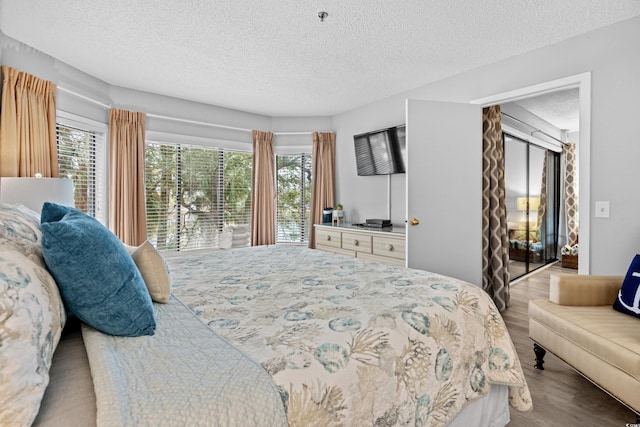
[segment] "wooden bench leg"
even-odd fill
[[[540,370],[544,370],[543,363],[544,365],[544,360],[543,360],[546,353],[546,350],[544,349],[536,343],[534,343],[534,352],[536,357],[535,362],[536,360],[535,368]]]

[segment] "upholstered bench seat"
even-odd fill
[[[630,316],[624,316],[607,306],[584,307],[580,306],[573,307],[561,306],[548,301],[537,300],[532,302],[529,309],[530,323],[534,329],[544,328],[558,336],[559,339],[567,340],[584,351],[640,381],[640,321]],[[546,333],[542,329],[541,334]]]
[[[535,343],[559,357],[601,388],[638,413],[640,408],[640,319],[616,311],[611,307],[623,278],[568,275],[552,276],[549,300],[533,300],[529,302],[529,335]],[[541,357],[539,361],[541,369]]]

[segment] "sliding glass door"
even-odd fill
[[[559,154],[504,133],[505,155],[505,178],[508,234],[509,244],[509,272],[512,280],[530,272],[556,259],[559,193]]]

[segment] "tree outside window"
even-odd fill
[[[311,154],[299,154],[295,155],[276,155],[277,204],[277,243],[303,243],[308,242],[310,226],[311,175],[312,163]]]
[[[60,124],[56,124],[59,174],[61,178],[71,179],[73,183],[75,207],[80,210],[102,221],[102,199],[99,195],[102,188],[100,184],[103,173],[103,167],[102,160],[99,154],[98,145],[103,139],[104,135],[94,132]]]
[[[148,233],[149,238],[159,250],[183,250],[222,247],[224,234],[231,234],[236,225],[250,225],[251,205],[251,177],[252,155],[248,153],[185,145],[147,142],[145,153],[147,213]]]

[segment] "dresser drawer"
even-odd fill
[[[341,234],[340,230],[332,230],[317,228],[316,231],[316,245],[328,246],[336,248],[341,248]]]
[[[347,256],[354,257],[356,256],[356,252],[334,247],[328,246],[318,245],[317,244],[316,249],[335,254],[343,255]]]
[[[390,258],[405,259],[405,241],[406,240],[383,236],[373,236],[372,253],[376,255],[385,256]]]
[[[316,224],[314,230],[316,241],[316,249],[384,263],[405,266],[405,234],[400,232],[385,232],[377,230],[358,229],[347,226],[326,225]]]
[[[385,256],[381,256],[365,253],[357,252],[356,256],[357,258],[380,262],[385,264],[394,265],[405,267],[405,259],[396,258]]]
[[[342,232],[342,248],[345,249],[361,252],[370,253],[372,252],[372,237],[360,233],[356,233]]]

